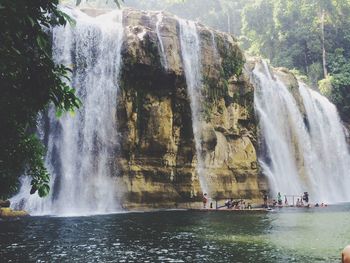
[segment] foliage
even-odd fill
[[[49,1],[41,0],[28,1],[24,0],[0,0],[0,53],[1,57],[0,68],[1,95],[0,100],[0,121],[1,125],[0,136],[0,197],[6,197],[15,192],[18,185],[18,178],[22,173],[32,177],[32,193],[37,190],[40,196],[46,195],[49,190],[49,176],[44,164],[43,156],[46,151],[35,134],[36,117],[39,111],[44,110],[51,101],[59,112],[73,110],[80,106],[80,101],[75,95],[74,89],[67,85],[69,69],[62,65],[55,65],[51,57],[50,28],[57,25],[65,25],[68,17],[57,8],[58,0]]]
[[[327,97],[330,97],[332,93],[332,82],[334,78],[331,76],[326,77],[328,78],[323,79],[318,82],[319,87],[320,93]]]
[[[162,10],[170,12],[180,17],[200,22],[221,31],[232,33],[238,36],[240,32],[241,22],[240,14],[243,6],[255,0],[151,0],[125,0],[125,5],[140,9],[151,10]]]
[[[252,3],[246,5],[242,14],[242,39],[243,47],[253,54],[259,54],[269,59],[274,66],[282,66],[296,69],[303,75],[307,75],[311,85],[317,88],[317,83],[321,84],[320,88],[338,107],[343,118],[350,120],[350,101],[349,96],[350,76],[349,72],[350,64],[346,62],[350,57],[350,22],[348,18],[350,14],[350,0],[257,0]]]
[[[345,121],[350,121],[350,62],[348,57],[345,57],[345,51],[342,49],[336,49],[334,54],[329,57],[329,67],[332,73],[330,94],[327,94],[331,101],[335,103],[338,107],[340,113],[342,117]]]

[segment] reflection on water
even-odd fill
[[[5,262],[11,261],[18,262],[72,262],[73,260],[81,262],[338,262],[341,249],[350,242],[350,205],[343,205],[325,208],[305,209],[284,209],[274,212],[206,212],[172,211],[141,213],[129,213],[98,216],[65,218],[55,217],[34,217],[15,220],[6,220],[0,221],[0,258]]]

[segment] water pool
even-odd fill
[[[179,211],[162,211],[142,213],[126,213],[96,216],[76,217],[33,217],[5,220],[0,220],[0,254],[1,262],[184,262],[340,262],[340,252],[350,241],[350,204],[330,206],[326,208],[285,208],[272,212],[213,212]]]

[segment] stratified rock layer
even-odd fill
[[[156,30],[157,13],[149,13],[131,10],[124,10],[125,39],[123,51],[123,68],[121,76],[121,85],[118,105],[118,120],[120,135],[120,155],[117,159],[118,172],[124,187],[122,201],[125,207],[168,207],[181,206],[200,200],[202,195],[196,170],[196,153],[193,135],[190,105],[181,56],[178,19],[165,13],[159,28],[164,48],[167,65],[166,69],[161,65],[162,57],[160,45]],[[202,144],[207,176],[212,197],[220,199],[229,197],[251,199],[259,199],[260,195],[256,147],[256,128],[253,107],[253,88],[241,70],[244,62],[243,54],[239,49],[235,40],[229,35],[213,31],[201,25],[198,25],[201,46],[204,102]]]
[[[121,184],[121,201],[126,208],[141,207],[182,207],[200,200],[202,195],[196,170],[196,153],[193,135],[190,105],[182,63],[179,34],[179,26],[177,18],[165,13],[159,29],[163,44],[167,65],[166,69],[161,65],[162,57],[160,45],[156,30],[157,13],[125,10],[123,23],[125,27],[124,47],[122,53],[124,64],[120,79],[120,92],[117,113],[120,144],[119,154],[116,160],[118,171],[118,184]],[[242,69],[244,62],[243,55],[234,39],[229,35],[211,30],[201,25],[197,25],[201,43],[201,54],[203,81],[203,129],[201,137],[207,176],[212,198],[224,199],[228,197],[250,199],[260,199],[259,175],[256,150],[257,140],[253,106],[253,89]]]

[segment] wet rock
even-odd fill
[[[4,207],[5,208],[10,207],[10,200],[0,200],[0,207]]]
[[[14,210],[8,207],[4,208],[0,208],[0,218],[17,217],[21,217],[30,215],[25,211],[23,210]]]

